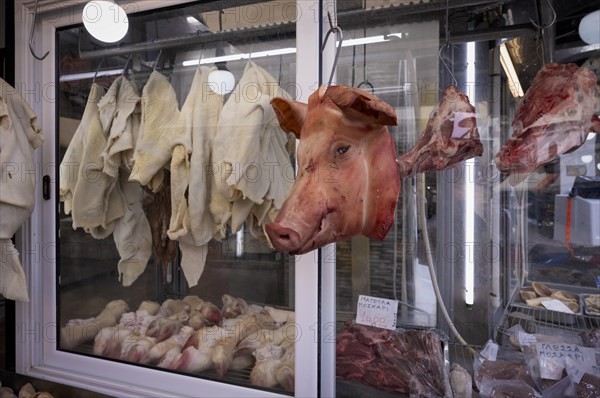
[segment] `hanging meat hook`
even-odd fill
[[[364,44],[363,47],[363,80],[362,82],[358,84],[357,88],[362,88],[360,87],[364,86],[368,87],[372,94],[374,94],[374,87],[367,78],[367,71],[366,50],[366,44]],[[366,37],[366,25],[364,28],[364,37]]]
[[[331,85],[333,78],[337,65],[343,41],[343,33],[342,29],[338,26],[333,26],[331,15],[328,11],[328,19],[330,28],[327,32],[325,37],[321,48],[321,52],[323,52],[326,45],[329,37],[331,33],[336,33],[338,40],[338,44],[335,57],[330,76],[328,82],[327,86]]]
[[[157,57],[154,64],[153,71],[156,71],[158,64],[159,61],[163,50],[161,49],[160,49]]]
[[[555,23],[557,18],[557,14],[550,0],[545,0],[552,13],[552,20],[548,24],[544,24],[542,20],[542,13],[538,8],[538,17],[540,24],[534,22],[532,18],[529,19],[533,26],[537,28],[541,35],[543,47],[543,57],[545,63],[553,62],[554,58],[552,49],[552,45],[549,41],[547,30],[551,28]],[[541,3],[538,0],[536,3],[537,4]]]
[[[123,68],[123,70],[121,76],[124,76],[127,70],[127,68],[132,58],[132,55],[130,54]]]
[[[552,12],[552,19],[550,23],[546,25],[544,25],[540,17],[540,22],[541,24],[536,23],[532,18],[530,18],[530,22],[538,29],[542,30],[542,32],[546,29],[550,28],[551,27],[555,24],[557,18],[557,14],[555,10],[550,1],[551,0],[545,0],[549,7]]]
[[[92,84],[95,84],[96,80],[96,78],[104,61],[105,58],[103,57],[101,60],[95,73],[92,82]]]
[[[448,64],[445,61],[442,55],[442,51],[446,48],[450,48],[449,39],[450,35],[449,20],[449,0],[447,0],[446,3],[445,27],[445,44],[439,48],[438,56],[441,61],[452,78],[454,86],[458,86],[457,80]]]
[[[37,18],[38,6],[38,0],[35,0],[34,9],[33,19],[30,31],[29,42],[29,48],[32,55],[35,59],[39,60],[43,60],[49,55],[49,51],[48,51],[43,55],[41,57],[36,54],[34,49],[33,42],[34,31],[36,23]]]

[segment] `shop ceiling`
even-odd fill
[[[542,46],[540,30],[536,29],[532,21],[540,25],[549,24],[552,17],[548,4],[552,4],[556,13],[556,21],[545,32],[556,61],[581,63],[598,50],[597,46],[585,45],[578,36],[579,20],[588,13],[600,7],[600,0],[571,0],[567,1],[549,0],[440,0],[418,1],[346,0],[338,2],[338,24],[342,27],[346,26],[356,28],[368,23],[370,26],[410,22],[439,18],[442,25],[440,43],[446,42],[443,26],[447,10],[450,30],[449,42],[453,43],[505,39],[523,85],[527,86],[543,62],[539,56]],[[268,40],[269,36],[293,35],[295,14],[275,21],[251,20],[223,21],[218,19],[219,10],[236,8],[265,2],[261,0],[230,0],[226,1],[206,1],[194,3],[185,7],[160,10],[160,20],[168,19],[170,23],[161,25],[155,36],[148,39],[148,31],[132,32],[117,46],[107,46],[91,39],[85,34],[73,38],[77,43],[80,59],[98,59],[112,55],[125,55],[160,49],[190,47],[208,43],[231,42],[242,39]],[[40,13],[52,12],[65,5],[82,9],[86,1],[78,0],[68,2],[52,0],[39,0]],[[134,17],[137,22],[156,19],[155,12]],[[199,20],[201,28],[188,23],[190,15]],[[294,4],[294,0],[278,1],[279,7],[285,7],[286,3]],[[119,4],[126,4],[130,1],[119,1]],[[34,1],[27,2],[30,7]]]

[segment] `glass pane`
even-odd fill
[[[294,390],[294,257],[273,251],[266,239],[262,226],[274,217],[293,181],[294,138],[280,130],[269,100],[274,96],[295,97],[295,8],[278,3],[261,3],[240,7],[227,7],[227,2],[214,2],[129,15],[129,32],[119,45],[110,47],[91,37],[81,26],[65,28],[57,32],[59,96],[58,159],[61,163],[58,247],[60,349],[115,360],[178,371],[184,374],[289,394]]]
[[[592,113],[597,112],[597,58],[581,46],[579,35],[558,23],[554,37],[542,39],[539,32],[519,28],[534,16],[551,21],[553,11],[549,5],[464,2],[402,2],[359,1],[338,3],[338,23],[344,30],[344,43],[337,68],[337,84],[365,89],[396,109],[398,126],[389,128],[400,159],[426,136],[427,121],[437,122],[438,131],[454,137],[464,119],[452,106],[433,108],[447,100],[447,87],[454,85],[467,96],[472,109],[465,112],[475,117],[483,153],[448,165],[442,170],[403,178],[394,225],[382,242],[361,236],[337,243],[336,296],[336,388],[337,396],[443,396],[449,393],[450,366],[461,365],[480,389],[483,376],[490,368],[473,369],[474,351],[479,351],[490,339],[498,345],[498,359],[509,361],[510,368],[529,369],[515,340],[519,328],[542,337],[597,348],[590,339],[600,325],[594,305],[598,298],[598,233],[599,135],[590,131]],[[510,148],[511,167],[500,170],[497,155],[519,127],[519,110],[525,108],[525,115],[537,123]],[[514,89],[520,85],[526,93],[544,66],[550,69],[564,68],[569,72],[553,76],[536,98],[525,98]],[[593,11],[593,2],[582,2],[579,9],[568,3],[554,3],[557,14],[576,27],[581,16]],[[387,328],[368,309],[398,300],[397,324]],[[573,312],[546,310],[540,302],[556,298]],[[447,141],[440,140],[427,149],[448,157],[453,156]],[[375,305],[359,305],[359,295],[376,297]],[[429,265],[434,269],[441,293],[435,294]],[[553,51],[559,65],[548,65],[547,51]],[[529,167],[519,180],[516,171],[523,163]],[[546,388],[555,382],[546,380],[535,388]],[[567,78],[581,72],[578,84]],[[533,294],[537,302],[525,302],[526,295]],[[568,104],[572,116],[559,111]],[[442,304],[450,315],[444,317]],[[454,96],[455,104],[464,98]]]

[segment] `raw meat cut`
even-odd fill
[[[296,180],[288,197],[274,222],[268,223],[265,227],[271,243],[278,250],[300,255],[329,243],[360,234],[377,239],[383,239],[393,224],[400,185],[393,140],[386,126],[397,124],[396,112],[393,107],[363,90],[341,86],[322,87],[310,96],[308,104],[277,98],[273,99],[272,104],[283,131],[294,133],[300,140],[297,152],[298,170]]]
[[[431,331],[409,331],[400,333],[347,322],[336,338],[336,375],[338,379],[351,380],[357,380],[384,390],[417,396],[449,396],[450,391],[448,378],[444,370],[444,358],[441,339],[438,335]]]
[[[475,375],[475,382],[480,390],[483,382],[486,379],[494,381],[501,380],[508,380],[515,381],[519,380],[532,387],[536,387],[536,385],[526,364],[502,360],[491,361],[485,360]]]
[[[170,173],[164,169],[163,185],[155,192],[147,188],[146,195],[143,202],[144,208],[150,227],[152,238],[152,252],[155,261],[161,266],[163,281],[167,283],[169,264],[175,265],[177,254],[177,243],[169,238],[167,232],[170,221],[170,214],[169,209],[171,208],[170,187]]]
[[[441,99],[431,113],[426,128],[412,149],[398,158],[401,177],[410,176],[422,172],[446,169],[462,161],[483,154],[483,147],[480,141],[476,121],[476,110],[469,102],[469,98],[455,86],[450,85],[446,88]]]
[[[72,349],[85,342],[94,339],[101,330],[117,325],[122,316],[128,309],[127,303],[122,300],[116,300],[108,303],[100,314],[96,317],[83,320],[71,320],[65,326],[61,328],[60,335],[60,345],[62,349]]]
[[[560,155],[575,150],[584,143],[590,131],[600,132],[600,126],[595,115],[598,111],[600,99],[600,89],[597,85],[597,79],[594,73],[585,67],[579,67],[575,64],[562,64],[550,63],[543,67],[537,74],[518,107],[512,124],[513,134],[496,155],[494,160],[499,170],[510,175],[509,182],[514,185],[518,184],[537,168],[554,160]]]

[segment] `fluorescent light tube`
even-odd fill
[[[465,267],[465,301],[467,305],[474,305],[474,258],[475,252],[474,248],[475,242],[474,219],[475,205],[475,183],[474,179],[475,173],[475,160],[472,158],[465,161],[465,243],[464,265]],[[467,62],[466,81],[467,87],[472,85],[473,89],[468,94],[473,104],[476,104],[476,93],[475,86],[476,80],[475,67],[476,55],[474,41],[467,43]]]
[[[212,63],[234,61],[252,58],[250,59],[296,53],[296,48],[290,48],[276,49],[252,53],[253,54],[244,53],[215,57],[201,59],[199,64],[208,64]],[[385,42],[394,39],[405,37],[406,33],[391,33],[385,36],[383,35],[373,36],[355,39],[347,39],[342,42],[342,47],[361,45]],[[198,60],[183,60],[183,66],[193,66],[198,65]]]
[[[296,53],[296,48],[283,48],[281,49],[276,49],[251,53],[253,54],[245,53],[236,54],[207,58],[203,58],[200,60],[200,64],[208,64],[220,62],[224,62],[235,61],[245,59],[251,59],[280,55]],[[196,59],[194,60],[189,60],[183,61],[183,66],[193,66],[198,65],[199,61]]]
[[[504,43],[500,45],[500,61],[509,81],[509,88],[514,98],[519,98],[525,96],[517,74],[513,64],[509,53],[507,48]]]

